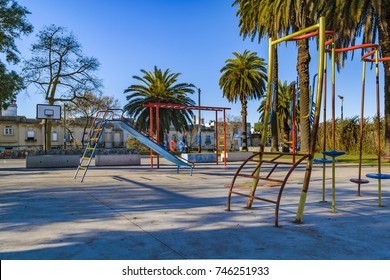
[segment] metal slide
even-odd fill
[[[180,167],[190,168],[190,173],[192,176],[192,169],[195,165],[191,162],[190,162],[183,158],[179,157],[168,151],[162,146],[158,144],[152,140],[146,135],[140,131],[135,128],[132,124],[127,121],[123,120],[107,120],[107,121],[119,127],[123,130],[126,131],[133,137],[148,147],[153,150],[166,159],[177,165],[177,173]]]

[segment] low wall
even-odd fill
[[[254,154],[253,152],[238,152],[236,153],[227,153],[226,156],[226,161],[229,162],[238,161],[242,161],[246,160],[246,159]],[[222,153],[221,156],[221,161],[224,161],[224,153]]]
[[[184,153],[180,156],[187,160],[191,162],[200,163],[216,162],[216,154],[198,154],[194,153],[188,154],[189,153]]]
[[[136,165],[140,165],[141,163],[141,156],[138,154],[106,154],[104,155],[95,155],[95,166],[121,166]]]
[[[80,155],[36,155],[32,156],[27,156],[26,159],[26,168],[47,168],[68,167],[76,167],[79,165],[80,159]]]

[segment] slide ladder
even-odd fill
[[[85,176],[88,170],[95,153],[97,147],[103,131],[106,124],[106,120],[108,116],[112,114],[112,111],[108,110],[103,111],[99,111],[96,115],[91,124],[88,134],[86,138],[87,142],[87,145],[80,160],[78,167],[75,173],[73,178],[76,179],[78,174],[81,169],[82,171],[81,178],[80,182],[83,182]]]
[[[228,199],[227,210],[231,211],[231,200],[232,194],[248,197],[247,208],[251,208],[254,199],[274,204],[276,205],[275,210],[275,226],[278,227],[278,220],[280,203],[285,186],[290,176],[297,166],[304,162],[308,161],[310,156],[307,154],[295,154],[272,152],[259,152],[245,160],[236,172],[230,185]],[[267,191],[263,190],[263,196],[255,195],[258,186],[272,188],[272,191]]]
[[[144,132],[143,132],[136,128],[133,122],[123,117],[123,109],[108,109],[97,113],[91,124],[87,138],[87,145],[81,158],[77,169],[74,175],[75,180],[80,170],[83,170],[81,180],[82,183],[93,158],[103,131],[107,123],[109,123],[122,130],[128,132],[131,136],[150,148],[169,161],[177,165],[177,174],[180,167],[190,168],[190,175],[192,175],[192,170],[194,167],[194,163],[175,155],[167,150]]]

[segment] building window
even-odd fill
[[[52,141],[54,142],[58,141],[58,133],[55,131],[53,131],[52,134]]]
[[[28,130],[26,134],[26,140],[29,141],[35,140],[35,131],[33,130]]]
[[[14,131],[12,126],[5,126],[4,129],[4,135],[9,136],[10,136],[14,135]]]

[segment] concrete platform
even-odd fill
[[[164,161],[160,169],[150,169],[147,164],[148,158],[141,166],[121,167],[93,167],[89,170],[83,184],[73,178],[74,169],[25,169],[25,160],[0,160],[0,259],[106,260],[111,259],[254,259],[289,260],[390,259],[390,180],[382,182],[382,200],[384,207],[377,207],[377,185],[375,180],[362,187],[362,197],[356,197],[357,186],[348,180],[357,174],[357,165],[337,165],[337,213],[332,215],[330,202],[321,204],[322,169],[315,165],[302,225],[291,223],[295,218],[304,171],[303,167],[294,172],[282,199],[279,222],[282,227],[273,227],[274,205],[256,200],[252,209],[245,209],[245,198],[234,196],[232,211],[226,212],[227,187],[238,167],[238,163],[232,163],[227,166],[211,164],[197,164],[192,177],[185,169],[176,175],[176,167]],[[331,200],[330,167],[327,176],[327,201]],[[363,173],[375,172],[375,167],[364,167]],[[390,173],[389,167],[383,167],[383,172]]]

